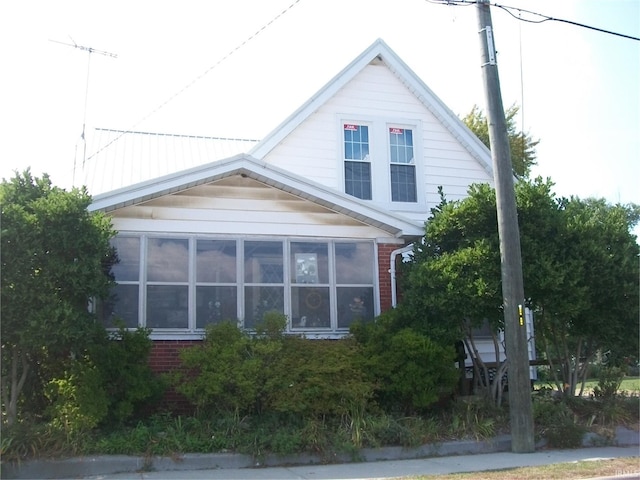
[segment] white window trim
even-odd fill
[[[427,205],[426,198],[426,186],[424,181],[424,165],[423,128],[422,121],[418,119],[400,118],[389,118],[380,116],[336,114],[337,136],[339,143],[337,165],[340,191],[345,192],[345,185],[344,164],[345,160],[343,128],[345,124],[365,125],[369,127],[369,153],[371,168],[372,200],[361,200],[367,202],[371,202],[385,209],[392,211],[417,212],[424,212]],[[392,202],[390,164],[390,150],[389,129],[394,127],[412,130],[413,134],[414,162],[416,178],[416,202]]]

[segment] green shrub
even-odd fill
[[[89,431],[98,425],[108,414],[109,402],[99,370],[89,359],[83,359],[72,363],[70,369],[62,378],[51,380],[45,390],[45,394],[51,403],[47,410],[47,414],[51,419],[51,425],[55,428],[63,431],[69,440],[78,435]]]
[[[230,321],[208,326],[203,344],[181,351],[180,356],[183,368],[175,372],[171,378],[177,390],[188,398],[197,408],[200,413],[233,414],[244,415],[254,412],[259,389],[258,380],[262,366],[261,359],[255,354],[251,337]]]
[[[362,359],[358,344],[349,339],[335,340],[312,340],[296,337],[286,337],[279,359],[274,363],[265,387],[268,408],[274,411],[300,414],[304,417],[315,417],[325,415],[353,415],[365,408],[372,395],[373,385],[366,379],[361,367]]]
[[[149,357],[153,343],[149,337],[150,329],[141,328],[131,331],[121,327],[119,330],[108,334],[106,341],[100,342],[88,352],[101,374],[103,387],[109,400],[108,423],[123,422],[141,413],[142,410],[161,398],[165,388],[164,382],[151,369],[149,365]]]
[[[477,440],[488,438],[496,435],[499,429],[507,424],[508,411],[498,406],[488,398],[484,396],[477,397],[460,398],[451,403],[449,410],[444,414],[448,420],[447,423],[449,436],[453,438],[473,438]]]
[[[601,367],[599,374],[598,384],[594,387],[593,391],[595,398],[611,398],[617,395],[625,375],[625,370],[619,367]]]
[[[81,450],[87,434],[101,424],[121,423],[132,417],[136,409],[161,393],[162,387],[158,379],[153,374],[148,364],[148,357],[151,346],[147,330],[141,329],[132,332],[122,329],[109,335],[104,330],[90,342],[84,356],[68,359],[66,371],[46,384],[44,394],[49,403],[45,410],[45,415],[53,432],[58,431],[64,434],[65,444],[62,448],[72,452]]]
[[[396,329],[389,317],[381,316],[376,323],[355,325],[351,332],[363,348],[363,354],[366,359],[365,368],[376,387],[376,400],[388,413],[397,410],[410,414],[416,412],[424,411],[442,398],[452,393],[458,381],[459,372],[455,367],[455,351],[453,347],[441,345],[426,335],[410,328]]]
[[[535,426],[537,435],[546,439],[550,448],[578,448],[582,446],[583,437],[587,430],[585,426],[576,421],[575,415],[568,402],[562,399],[556,399],[549,395],[544,394],[535,397],[533,404],[533,413]]]
[[[181,352],[182,368],[172,376],[176,389],[196,405],[199,411],[221,415],[232,414],[240,416],[265,414],[271,412],[293,414],[308,418],[326,415],[347,416],[352,425],[355,437],[361,427],[358,423],[372,395],[373,387],[362,372],[362,359],[358,344],[350,340],[313,340],[283,335],[286,318],[280,314],[267,314],[263,325],[258,326],[254,337],[238,329],[232,322],[209,326],[203,344]]]

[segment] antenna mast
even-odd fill
[[[86,121],[90,74],[90,68],[91,54],[94,53],[113,58],[117,58],[117,54],[92,48],[90,47],[79,45],[69,36],[69,37],[73,43],[69,43],[53,40],[49,40],[52,42],[71,47],[88,52],[87,71],[86,79],[85,96],[82,130],[81,137],[80,137],[83,144],[82,168],[84,169],[86,158],[86,142],[85,135]],[[74,157],[72,186],[76,185],[75,184],[76,160],[75,154]],[[77,144],[76,146],[76,154],[77,152]]]

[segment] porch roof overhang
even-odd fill
[[[381,208],[318,183],[256,159],[250,155],[243,154],[171,174],[95,196],[88,210],[108,213],[127,206],[139,204],[159,197],[184,191],[196,186],[215,182],[225,178],[238,175],[251,178],[264,184],[319,205],[337,213],[342,214],[360,222],[380,229],[397,238],[413,239],[422,236],[424,232],[423,225],[413,220]]]

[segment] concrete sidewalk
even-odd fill
[[[288,480],[389,479],[408,476],[431,475],[515,468],[525,466],[533,466],[624,457],[638,457],[638,447],[599,447],[557,451],[540,451],[529,454],[518,454],[507,452],[407,460],[392,460],[375,462],[287,467],[278,467],[173,471],[164,471],[102,475],[87,477],[97,480],[135,479],[156,480],[236,479],[241,480]],[[640,478],[640,457],[635,472],[621,472],[621,478]]]
[[[360,450],[356,459],[346,455],[325,459],[314,455],[268,456],[258,461],[250,455],[226,453],[200,454],[186,454],[174,457],[144,457],[120,455],[79,457],[60,460],[35,460],[16,465],[2,465],[2,478],[27,479],[150,479],[164,480],[175,479],[369,479],[395,478],[410,475],[440,474],[476,471],[570,462],[592,459],[640,456],[638,432],[626,429],[618,429],[612,446],[596,447],[592,445],[604,445],[603,439],[587,436],[583,440],[584,448],[572,450],[545,450],[543,444],[538,444],[536,452],[528,454],[511,454],[511,438],[507,435],[483,441],[458,441],[424,445],[416,448],[390,447]]]

